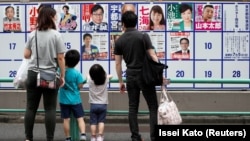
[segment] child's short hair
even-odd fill
[[[95,64],[93,65],[92,65],[89,71],[90,76],[93,81],[94,81],[95,85],[101,85],[105,83],[106,77],[106,73],[102,66],[99,64]]]
[[[72,49],[70,50],[68,50],[65,55],[65,65],[68,67],[72,68],[76,66],[80,60],[80,54],[78,50]]]

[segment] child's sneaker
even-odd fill
[[[96,141],[96,137],[95,136],[91,136],[91,141]]]
[[[80,141],[86,141],[87,140],[86,135],[81,135],[80,137]]]
[[[104,136],[100,135],[98,135],[96,139],[96,141],[104,141]]]
[[[64,140],[66,141],[71,141],[71,137],[69,137]]]

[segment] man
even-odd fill
[[[214,13],[214,9],[213,5],[205,5],[203,9],[202,18],[204,22],[211,22],[213,18]]]
[[[15,31],[20,32],[21,30],[21,26],[20,19],[18,17],[14,17],[15,14],[15,10],[13,6],[7,6],[5,9],[5,16],[7,16],[3,18],[3,31],[6,32],[10,32]]]
[[[158,105],[156,91],[155,86],[146,85],[142,77],[141,72],[144,60],[146,53],[145,49],[155,62],[159,61],[158,60],[148,34],[146,33],[139,32],[136,28],[137,23],[138,19],[137,15],[131,11],[126,11],[122,16],[122,22],[125,31],[119,38],[115,43],[115,48],[114,52],[115,56],[116,70],[120,85],[120,93],[124,93],[125,89],[125,85],[122,78],[122,60],[124,59],[127,67],[126,74],[126,82],[128,94],[129,104],[129,115],[128,115],[132,141],[142,141],[141,135],[139,134],[138,121],[137,116],[140,98],[140,92],[141,90],[149,108],[150,116],[150,133],[151,141],[155,141],[154,131],[154,127],[157,123],[157,113]]]
[[[190,54],[190,50],[188,49],[189,45],[189,39],[187,38],[181,38],[180,41],[181,50],[180,50],[174,53],[181,54]]]
[[[83,39],[84,45],[82,47],[82,59],[85,60],[91,60],[98,59],[99,54],[99,50],[97,46],[91,44],[92,39],[92,35],[88,33],[86,33],[85,35],[84,33]]]
[[[91,17],[92,21],[84,25],[83,26],[83,30],[86,31],[107,31],[108,29],[108,25],[105,21],[104,23],[103,20],[104,10],[102,6],[98,4],[97,4],[93,6],[91,10]]]
[[[131,11],[135,13],[136,13],[135,5],[133,4],[123,4],[121,13],[123,14],[124,13],[127,11]],[[122,26],[122,31],[124,31],[124,29]]]
[[[187,38],[181,38],[180,40],[180,44],[181,50],[174,52],[172,56],[172,59],[190,59],[190,50],[188,49],[189,47],[189,39]]]

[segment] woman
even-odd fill
[[[181,15],[182,20],[179,22],[177,22],[173,23],[173,26],[172,30],[185,31],[189,31],[193,29],[192,14],[192,7],[190,5],[186,4],[181,4],[179,8],[179,11]]]
[[[62,87],[64,84],[65,67],[64,54],[66,50],[61,34],[57,31],[55,23],[56,19],[56,12],[53,8],[49,7],[43,7],[39,13],[37,20],[37,26],[36,30],[31,32],[29,35],[24,52],[24,56],[26,59],[30,59],[28,70],[28,76],[26,84],[27,86],[27,97],[26,102],[27,100],[26,108],[24,124],[25,127],[26,141],[33,141],[33,130],[35,119],[36,114],[42,95],[43,97],[43,101],[45,112],[45,125],[46,129],[47,141],[53,141],[56,121],[57,90],[58,89],[52,89],[37,87],[37,60],[39,63],[39,68],[46,70],[56,70],[58,64],[61,71],[60,78],[60,86]],[[36,47],[36,37],[37,38],[37,49]],[[38,61],[37,58],[37,50],[38,48]]]
[[[150,14],[150,19],[149,30],[165,30],[165,20],[162,8],[158,5],[154,5],[151,9]]]

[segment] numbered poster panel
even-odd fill
[[[204,61],[200,60],[201,61],[196,60],[195,63],[195,79],[221,79],[222,77],[222,65],[221,61],[217,61],[205,60]],[[195,88],[221,88],[222,85],[220,84],[197,84],[199,83],[195,84]]]
[[[174,60],[172,61],[168,61],[167,64],[169,66],[167,70],[167,78],[173,78],[177,79],[186,78],[192,78],[194,77],[193,72],[194,72],[194,68],[193,61],[187,60]],[[166,87],[175,88],[175,87],[182,88],[193,88],[193,84],[175,84],[173,83],[169,85]]]
[[[167,37],[167,49],[169,52],[167,54],[167,58],[170,59],[176,60],[177,59],[182,59],[186,60],[193,59],[193,48],[194,50],[193,41],[193,33],[189,32],[168,32]]]
[[[174,3],[170,4],[167,4],[167,30],[174,31],[193,31],[194,20],[193,20],[194,15],[193,4],[187,3]]]
[[[241,33],[237,32],[233,33],[227,33],[229,32],[225,33],[224,32],[223,53],[223,58],[226,59],[249,59],[249,33]]]
[[[222,57],[221,56],[223,47],[222,46],[222,36],[221,32],[199,32],[195,33],[195,59],[205,59],[206,61],[222,59]]]
[[[111,73],[113,75],[113,79],[117,79],[118,81],[117,73],[116,72],[116,68],[115,61],[110,61],[110,75]],[[125,79],[126,79],[126,68],[127,70],[125,62],[123,60],[122,63],[122,78]],[[110,88],[119,88],[120,84],[119,86],[119,83],[110,83]]]
[[[152,44],[155,48],[156,54],[159,59],[165,59],[166,57],[165,58],[166,53],[165,48],[166,47],[165,42],[166,37],[165,36],[165,32],[151,32],[149,33],[148,33],[150,37]]]
[[[81,11],[80,8],[80,4],[56,4],[55,3],[54,8],[57,12],[57,21],[56,25],[58,30],[63,31],[80,31],[80,23],[81,19],[80,15]]]
[[[71,49],[75,49],[79,51],[80,53],[81,51],[81,45],[80,34],[78,33],[68,32],[64,32],[66,33],[61,33],[65,46],[67,50]]]
[[[203,4],[195,4],[195,30],[202,30],[204,31],[208,30],[215,31],[221,31],[222,29],[222,4],[209,4],[205,3]]]
[[[13,33],[4,33],[0,34],[1,44],[0,58],[1,60],[4,59],[10,60],[17,59],[21,59],[23,58],[23,54],[25,46],[25,34],[23,33],[15,33],[11,32]]]
[[[22,61],[1,61],[0,64],[1,62],[0,77],[1,78],[14,78],[16,76],[18,68],[20,67]],[[14,87],[13,83],[1,83],[0,81],[0,87],[3,88],[12,88]]]
[[[223,78],[226,79],[249,79],[249,60],[239,60],[237,61],[224,61],[223,64]],[[223,88],[249,88],[249,84],[223,84]]]
[[[82,4],[82,31],[108,31],[109,25],[108,17],[109,13],[108,8],[108,4],[103,4],[95,3],[97,4],[91,3],[89,4]]]
[[[241,4],[236,3],[233,3],[229,4],[223,4],[223,30],[226,31],[249,31],[249,20],[250,16],[249,9],[249,3],[239,3]]]
[[[115,60],[114,50],[115,46],[115,41],[119,39],[119,38],[122,34],[122,32],[110,32],[109,42],[110,48],[110,57],[109,55],[110,60]]]
[[[145,3],[147,4],[138,4],[138,30],[143,31],[151,30],[156,31],[165,31],[166,22],[165,15],[165,4],[151,4]]]
[[[25,5],[0,5],[0,32],[21,32],[25,31]]]
[[[109,56],[108,49],[109,51],[108,33],[83,33],[82,36],[82,46],[81,48],[82,60],[107,60]]]

